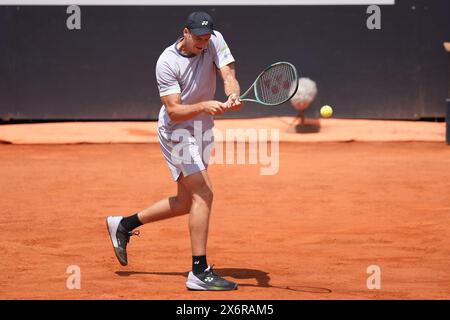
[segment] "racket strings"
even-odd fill
[[[296,90],[297,76],[295,71],[290,64],[280,63],[265,71],[260,77],[256,87],[256,93],[258,98],[263,102],[269,104],[279,104],[289,99]]]

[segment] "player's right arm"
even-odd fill
[[[196,116],[202,112],[205,112],[211,115],[220,115],[226,110],[226,104],[214,100],[201,102],[193,104],[183,104],[181,100],[181,89],[178,78],[179,78],[178,72],[176,64],[171,63],[165,58],[162,55],[158,60],[156,67],[156,78],[161,100],[169,116],[172,121],[184,121],[189,120]]]
[[[166,109],[169,116],[172,121],[184,121],[189,120],[196,116],[202,112],[205,112],[211,115],[220,115],[224,112],[226,108],[226,104],[214,100],[201,102],[194,104],[182,104],[181,99],[181,95],[182,94],[178,93],[166,95],[161,97],[161,100]]]

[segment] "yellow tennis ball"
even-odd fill
[[[320,112],[321,116],[326,118],[331,117],[333,113],[333,109],[328,105],[323,106],[320,110]]]

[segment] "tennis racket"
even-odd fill
[[[264,69],[258,76],[254,82],[245,93],[241,95],[238,99],[242,101],[249,101],[268,106],[274,106],[279,105],[291,99],[297,91],[298,87],[298,76],[296,68],[291,63],[285,62],[277,62]],[[253,92],[254,98],[250,97]]]

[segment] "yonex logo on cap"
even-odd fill
[[[208,21],[204,20],[202,23],[202,25],[208,25]]]

